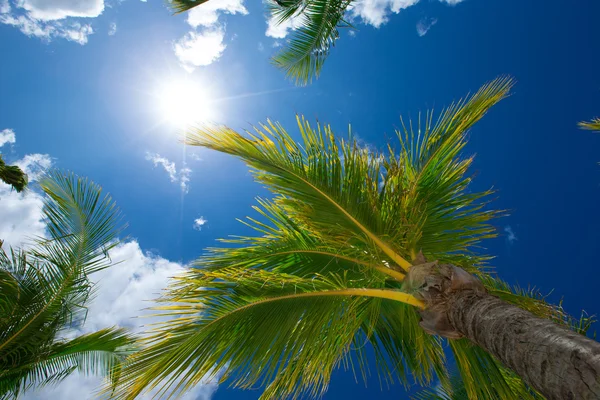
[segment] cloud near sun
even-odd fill
[[[108,11],[119,6],[122,1],[109,3],[103,0],[0,0],[0,24],[8,25],[20,30],[25,35],[48,42],[59,39],[63,39],[85,45],[89,41],[89,36],[103,29],[110,36],[116,35],[116,22],[102,20],[113,16],[106,16]],[[195,68],[210,65],[221,57],[227,46],[226,35],[227,31],[222,15],[227,14],[249,15],[243,0],[211,0],[188,12],[186,20],[189,29],[187,33],[178,39],[170,37],[174,54],[183,68],[191,73]],[[375,27],[379,27],[387,22],[392,14],[397,13],[420,2],[422,0],[357,0],[348,7],[348,18]],[[300,26],[299,18],[290,18],[279,25],[274,18],[267,18],[265,35],[274,39],[282,39]],[[420,36],[425,34],[431,25],[424,30],[422,20],[416,24]],[[450,5],[456,5],[464,0],[437,0]]]

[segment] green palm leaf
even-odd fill
[[[107,252],[117,244],[119,213],[109,196],[103,195],[100,187],[75,175],[50,172],[39,183],[45,195],[43,211],[49,237],[34,239],[30,248],[6,251],[0,248],[0,389],[0,396],[10,397],[29,387],[59,381],[76,369],[86,372],[104,372],[114,377],[112,370],[123,357],[120,348],[134,339],[119,330],[104,330],[65,342],[56,340],[60,330],[83,322],[86,314],[85,304],[89,300],[93,287],[87,276],[111,265]]]
[[[300,27],[292,33],[291,38],[284,48],[273,57],[273,63],[285,72],[286,76],[293,80],[298,84],[305,85],[311,82],[314,77],[318,77],[326,59],[339,36],[338,28],[351,26],[343,19],[346,9],[352,0],[310,0],[302,2],[297,2],[290,7],[282,6],[276,3],[271,8],[271,12],[274,17],[279,19],[280,23],[289,18],[295,18],[299,21]],[[302,4],[301,9],[295,4]]]
[[[121,364],[131,352],[131,344],[134,338],[122,329],[108,328],[67,341],[56,341],[38,353],[36,358],[12,368],[0,371],[0,393],[5,393],[8,399],[14,393],[18,393],[28,389],[34,384],[39,387],[59,381],[75,370],[85,374],[95,374],[109,377],[110,382],[114,384],[118,381]]]
[[[122,376],[125,383],[115,397],[132,398],[162,381],[158,395],[168,398],[173,394],[191,388],[206,376],[224,370],[224,379],[231,379],[232,385],[245,388],[269,385],[263,398],[296,398],[304,394],[319,395],[326,389],[331,373],[336,366],[350,362],[349,354],[352,346],[361,354],[364,350],[364,343],[372,332],[373,320],[382,303],[403,301],[408,296],[397,290],[385,288],[382,284],[366,289],[364,283],[348,280],[346,276],[334,274],[305,278],[262,270],[231,267],[217,271],[191,270],[178,280],[167,296],[161,300],[166,305],[161,309],[171,318],[147,338],[148,347],[132,357]],[[418,357],[415,344],[404,357]],[[422,365],[423,374],[428,374],[431,361]],[[407,309],[416,321],[417,317],[415,310]]]
[[[600,131],[600,118],[595,118],[588,122],[588,121],[581,122],[578,124],[580,128],[587,130],[598,131]]]

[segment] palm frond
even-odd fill
[[[209,249],[211,255],[206,255],[201,258],[200,263],[204,269],[209,269],[234,266],[245,266],[294,274],[300,276],[308,276],[329,271],[353,271],[362,279],[376,271],[383,277],[402,281],[405,275],[380,261],[377,248],[364,246],[358,247],[340,246],[337,241],[331,241],[329,236],[317,236],[315,231],[293,220],[287,213],[285,208],[278,203],[259,199],[259,206],[253,207],[266,222],[261,222],[252,218],[242,222],[264,236],[252,237],[235,237],[221,242],[239,245],[233,248],[217,248]]]
[[[299,2],[289,2],[284,4],[271,2],[271,12],[274,17],[279,19],[280,23],[290,18],[295,18],[299,23],[300,27],[292,32],[290,39],[284,48],[273,57],[273,63],[285,72],[286,76],[293,80],[298,84],[305,85],[311,82],[313,78],[318,77],[326,59],[339,36],[338,28],[351,26],[344,19],[344,14],[351,0],[307,0]]]
[[[402,241],[413,259],[421,249],[428,259],[435,259],[469,267],[486,260],[483,256],[476,257],[470,250],[484,239],[495,236],[495,229],[487,222],[498,216],[499,212],[485,209],[491,191],[474,193],[467,190],[472,179],[467,173],[474,158],[461,158],[461,152],[466,144],[468,131],[494,105],[507,96],[514,82],[509,78],[499,78],[483,86],[475,94],[456,103],[445,109],[434,124],[433,114],[429,111],[422,126],[420,118],[417,124],[403,124],[403,130],[397,133],[402,147],[398,156],[391,147],[385,165],[386,176],[381,191],[382,209],[389,210],[385,218],[390,227],[397,226],[395,242]],[[401,224],[411,228],[400,229]]]
[[[227,128],[215,128],[197,129],[187,135],[186,143],[206,147],[240,157],[250,165],[257,180],[280,196],[277,201],[294,219],[329,237],[338,241],[340,245],[349,246],[357,243],[361,247],[366,243],[373,243],[394,264],[406,270],[411,264],[386,242],[385,232],[378,232],[381,224],[375,211],[378,195],[378,181],[381,162],[379,157],[359,147],[355,140],[337,142],[330,128],[318,126],[316,130],[304,119],[298,118],[298,126],[303,138],[303,146],[295,142],[281,125],[270,122],[249,139]]]
[[[33,386],[40,387],[60,381],[70,373],[77,370],[86,375],[93,374],[108,377],[113,387],[118,381],[121,365],[126,358],[133,351],[131,346],[135,339],[123,329],[108,328],[92,333],[80,336],[68,341],[56,341],[46,348],[41,349],[35,360],[31,360],[16,367],[0,371],[0,393],[16,394],[24,391]]]
[[[582,129],[596,131],[600,131],[600,118],[595,118],[590,121],[583,121],[578,123],[578,126]]]
[[[191,388],[206,376],[224,370],[223,379],[230,379],[234,387],[268,386],[263,398],[297,398],[303,394],[318,395],[325,390],[333,369],[340,364],[349,362],[350,348],[366,338],[363,326],[373,325],[368,320],[378,316],[370,310],[382,303],[401,300],[407,296],[397,290],[378,288],[364,288],[343,275],[316,276],[311,279],[257,269],[241,270],[232,266],[233,271],[225,269],[217,271],[192,270],[181,277],[162,302],[166,305],[160,309],[170,318],[151,333],[146,340],[148,345],[139,353],[132,356],[121,377],[123,383],[114,396],[129,399],[155,387],[160,388],[157,395],[166,398]],[[354,351],[364,351],[362,344]]]
[[[70,373],[70,367],[55,373],[50,372],[47,356],[52,353],[59,330],[84,322],[86,311],[85,304],[89,300],[93,287],[87,276],[109,266],[108,250],[117,244],[119,213],[109,196],[103,195],[100,187],[91,182],[71,174],[64,175],[54,170],[40,180],[40,185],[45,194],[43,211],[49,238],[35,238],[32,247],[25,250],[0,250],[0,269],[2,277],[0,303],[0,309],[5,310],[0,319],[0,370],[14,377],[13,381],[0,375],[1,387],[12,386],[16,388],[60,380]],[[106,345],[111,346],[118,335],[108,332],[102,338],[107,340]],[[36,379],[45,367],[47,372],[42,383]],[[80,343],[76,339],[72,344]]]
[[[18,192],[22,192],[28,184],[28,177],[18,166],[14,166],[6,165],[0,154],[0,180],[11,186],[15,190]]]

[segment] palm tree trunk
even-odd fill
[[[547,320],[539,318],[524,310],[487,293],[483,286],[476,278],[455,266],[431,263],[426,265],[424,270],[419,271],[419,266],[413,267],[409,273],[410,284],[426,301],[427,307],[422,313],[422,325],[426,331],[451,338],[464,337],[483,348],[520,376],[523,380],[550,400],[600,399],[600,343]]]

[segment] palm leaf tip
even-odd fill
[[[207,2],[209,0],[169,0],[169,7],[176,13],[182,13],[190,10]],[[212,1],[218,1],[214,0]]]
[[[22,192],[28,184],[28,178],[26,174],[17,166],[6,165],[0,154],[0,179],[10,186],[18,192]]]
[[[294,80],[297,85],[306,85],[319,75],[326,59],[339,36],[338,28],[351,26],[344,19],[344,14],[351,1],[345,0],[314,0],[309,2],[293,2],[286,6],[276,3],[271,8],[271,12],[274,17],[279,17],[280,22],[290,18],[295,18],[299,21],[300,27],[294,31],[288,43],[272,60],[275,66],[283,70],[290,79]]]
[[[578,123],[578,125],[581,129],[595,131],[600,131],[600,118],[595,118],[590,121],[583,121]]]

